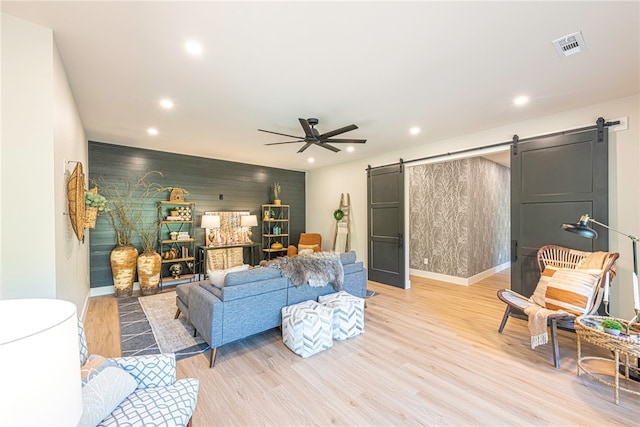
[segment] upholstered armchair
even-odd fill
[[[287,251],[287,256],[292,257],[306,252],[310,253],[319,252],[322,250],[322,238],[321,234],[315,233],[301,233],[298,245],[299,246],[289,245]]]
[[[107,358],[97,355],[88,356],[86,340],[82,323],[78,321],[83,402],[84,410],[78,426],[111,426],[136,425],[189,426],[196,405],[199,385],[198,379],[184,379],[176,380],[176,361],[174,353],[117,358]]]

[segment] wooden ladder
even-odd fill
[[[350,194],[346,193],[346,202],[345,199],[345,194],[341,193],[339,209],[343,211],[344,215],[342,219],[336,222],[333,243],[333,251],[341,253],[350,251],[351,240],[350,235],[351,230],[350,215],[351,206],[350,205]]]

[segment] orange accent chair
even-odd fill
[[[314,253],[322,251],[322,238],[321,234],[315,233],[301,233],[298,245],[299,246],[289,245],[287,251],[287,256],[291,257],[299,254],[301,249],[312,249]]]

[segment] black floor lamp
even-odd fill
[[[562,224],[561,229],[574,233],[586,238],[594,239],[598,237],[598,233],[589,226],[590,222],[625,236],[631,239],[633,248],[633,273],[632,282],[634,297],[634,307],[635,315],[627,324],[627,335],[629,335],[630,329],[630,325],[634,322],[640,321],[640,291],[638,288],[638,272],[637,247],[638,237],[621,232],[598,221],[590,218],[588,214],[583,214],[576,224],[566,223]],[[609,301],[608,294],[608,289],[605,289],[604,304],[605,302],[605,310],[608,315],[608,305]],[[633,375],[632,378],[637,381],[640,381],[640,377]],[[638,364],[640,367],[640,359]]]

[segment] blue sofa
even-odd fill
[[[301,286],[295,286],[288,278],[283,276],[279,269],[264,267],[228,273],[224,279],[224,285],[220,287],[214,286],[207,280],[188,284],[188,307],[182,307],[188,310],[187,316],[197,331],[211,347],[210,368],[214,365],[218,348],[225,344],[277,327],[281,325],[281,308],[307,300],[317,300],[318,296],[336,292],[331,283],[321,287],[312,287],[307,283]],[[356,252],[348,252],[340,255],[340,260],[344,273],[343,290],[355,296],[366,297],[366,272],[361,262],[356,262]]]

